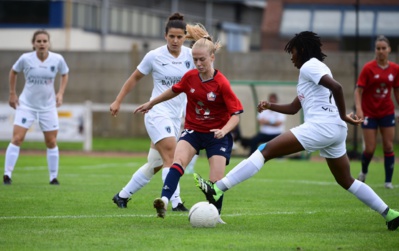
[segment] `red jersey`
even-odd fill
[[[394,113],[394,104],[391,97],[391,92],[392,88],[399,88],[399,65],[390,62],[387,68],[383,69],[377,64],[376,59],[365,64],[360,74],[357,84],[358,86],[363,88],[362,99],[362,109],[365,117],[377,118],[381,118]]]
[[[187,72],[178,83],[172,86],[172,91],[176,93],[184,92],[187,96],[187,100],[185,124],[185,129],[193,130],[198,132],[209,133],[211,129],[221,129],[228,121],[232,115],[243,113],[243,108],[241,103],[231,88],[230,84],[226,77],[220,72],[215,70],[214,78],[203,82],[200,77],[198,70],[194,69]]]

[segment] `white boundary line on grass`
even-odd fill
[[[64,165],[60,167],[62,168],[75,167],[83,169],[101,169],[119,167],[135,167],[139,165],[139,163],[137,162],[132,162],[128,163],[119,164],[113,163],[108,163],[91,165],[73,166],[66,166]],[[17,169],[26,170],[46,170],[49,168],[46,166],[22,166]]]
[[[0,220],[7,220],[30,219],[74,219],[97,218],[156,218],[156,214],[130,214],[128,215],[62,215],[56,216],[58,215],[50,216],[0,216]],[[276,212],[254,213],[241,213],[227,214],[223,214],[223,217],[232,217],[251,216],[274,215],[283,215],[306,214],[312,214],[317,213],[317,211],[299,212],[295,212],[283,211],[281,212]],[[182,216],[186,217],[189,215],[185,213],[173,213],[166,216],[169,217],[180,217]]]

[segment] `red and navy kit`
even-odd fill
[[[183,77],[179,83],[175,84],[172,88],[173,92],[178,93],[184,92],[187,96],[187,102],[185,124],[185,129],[193,130],[198,132],[209,133],[209,129],[221,129],[228,121],[232,115],[243,113],[243,108],[241,102],[234,93],[227,78],[220,72],[216,70],[213,79],[203,82],[200,77],[197,69],[194,69],[187,72]]]
[[[357,86],[363,88],[362,101],[362,109],[365,117],[376,118],[381,118],[394,113],[394,104],[391,98],[391,92],[392,88],[399,88],[399,65],[389,62],[388,67],[384,69],[377,65],[377,61],[373,60],[365,64],[360,74],[358,81]]]

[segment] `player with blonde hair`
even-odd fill
[[[226,165],[229,163],[233,143],[233,139],[230,133],[239,123],[239,114],[243,112],[242,104],[232,90],[229,82],[225,76],[218,70],[213,67],[215,58],[215,54],[221,47],[220,42],[214,42],[202,25],[198,24],[193,26],[188,25],[187,29],[191,37],[197,40],[192,47],[192,54],[196,69],[188,71],[178,83],[148,102],[138,107],[135,112],[147,113],[155,109],[164,102],[185,93],[188,100],[186,108],[186,120],[183,131],[178,142],[171,167],[162,187],[161,197],[154,200],[154,206],[157,212],[158,217],[164,218],[165,216],[168,204],[186,167],[194,155],[199,153],[200,150],[205,149],[210,167],[210,180],[215,182],[223,177]],[[222,198],[214,204],[221,214],[222,207]],[[224,222],[219,216],[219,224]]]

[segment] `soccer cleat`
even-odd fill
[[[386,223],[388,230],[394,231],[394,230],[398,229],[399,225],[399,212],[395,211],[396,210],[389,209],[388,213],[386,217],[387,221]]]
[[[12,181],[10,177],[8,175],[4,175],[3,178],[3,184],[6,185],[11,185]]]
[[[385,184],[385,188],[388,189],[393,189],[394,187],[391,182],[386,182]]]
[[[161,218],[165,218],[166,210],[166,205],[164,201],[160,198],[156,198],[153,203],[154,207],[155,208],[157,212],[157,216]]]
[[[53,178],[55,179],[51,180],[49,184],[52,185],[59,185],[59,180],[58,182],[57,178]]]
[[[222,220],[221,216],[220,215],[217,221],[218,224],[228,224]]]
[[[362,181],[360,182],[365,182],[366,178],[366,175],[368,175],[363,173],[361,172],[360,172],[357,178],[357,180]]]
[[[174,208],[172,208],[172,211],[181,211],[186,212],[190,211],[184,206],[184,203],[178,203],[178,205]]]
[[[119,196],[119,192],[112,198],[114,199],[112,199],[115,204],[120,208],[127,208],[127,205],[128,201],[132,198],[122,198]]]
[[[196,186],[200,188],[203,193],[205,194],[206,198],[210,203],[215,204],[220,198],[223,194],[223,191],[217,188],[212,182],[204,180],[199,174],[195,173],[194,174],[194,178],[196,182]]]

